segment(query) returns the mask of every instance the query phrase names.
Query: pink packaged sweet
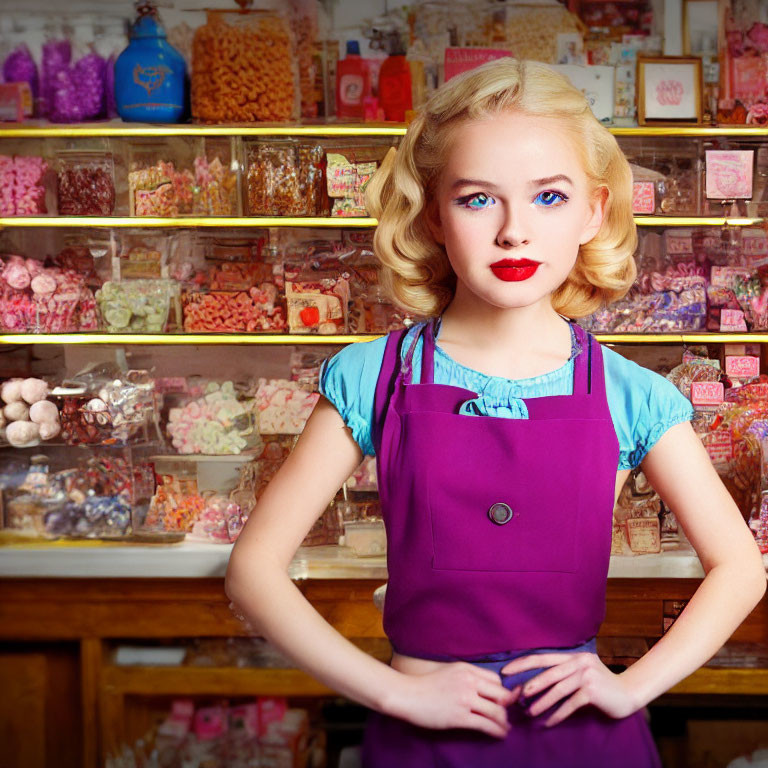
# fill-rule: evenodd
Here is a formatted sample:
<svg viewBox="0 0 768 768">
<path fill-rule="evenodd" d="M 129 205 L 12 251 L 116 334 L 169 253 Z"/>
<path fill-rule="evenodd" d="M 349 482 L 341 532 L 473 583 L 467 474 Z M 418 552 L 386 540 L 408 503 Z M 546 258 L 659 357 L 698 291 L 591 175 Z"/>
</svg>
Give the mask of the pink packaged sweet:
<svg viewBox="0 0 768 768">
<path fill-rule="evenodd" d="M 45 201 L 45 177 L 48 170 L 48 164 L 42 157 L 30 156 L 14 156 L 0 155 L 0 216 L 38 215 L 47 213 Z"/>
</svg>

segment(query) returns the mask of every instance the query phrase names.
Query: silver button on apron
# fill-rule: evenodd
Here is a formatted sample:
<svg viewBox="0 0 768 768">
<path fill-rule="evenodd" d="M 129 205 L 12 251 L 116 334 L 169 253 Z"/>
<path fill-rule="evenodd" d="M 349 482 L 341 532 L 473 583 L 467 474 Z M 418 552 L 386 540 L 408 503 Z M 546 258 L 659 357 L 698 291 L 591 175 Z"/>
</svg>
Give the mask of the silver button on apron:
<svg viewBox="0 0 768 768">
<path fill-rule="evenodd" d="M 494 503 L 488 511 L 488 515 L 491 521 L 496 524 L 501 525 L 508 523 L 512 519 L 514 514 L 510 506 L 504 503 Z"/>
</svg>

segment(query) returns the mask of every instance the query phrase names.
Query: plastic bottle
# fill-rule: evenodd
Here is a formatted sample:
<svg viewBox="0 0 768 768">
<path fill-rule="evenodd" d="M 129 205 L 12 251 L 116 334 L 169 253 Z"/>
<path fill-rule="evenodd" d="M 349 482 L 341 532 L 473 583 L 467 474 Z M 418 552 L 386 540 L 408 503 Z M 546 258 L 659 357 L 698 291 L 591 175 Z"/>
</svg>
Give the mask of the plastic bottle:
<svg viewBox="0 0 768 768">
<path fill-rule="evenodd" d="M 352 40 L 347 42 L 347 50 L 346 57 L 337 64 L 337 78 L 336 97 L 337 117 L 342 118 L 363 120 L 365 112 L 365 98 L 369 95 L 370 83 L 367 65 L 360 55 L 359 41 Z"/>
<path fill-rule="evenodd" d="M 389 55 L 382 64 L 379 74 L 379 101 L 384 113 L 385 121 L 405 122 L 406 111 L 412 110 L 412 85 L 410 64 L 407 60 L 399 38 L 399 34 L 393 34 L 388 41 L 390 50 Z"/>
</svg>

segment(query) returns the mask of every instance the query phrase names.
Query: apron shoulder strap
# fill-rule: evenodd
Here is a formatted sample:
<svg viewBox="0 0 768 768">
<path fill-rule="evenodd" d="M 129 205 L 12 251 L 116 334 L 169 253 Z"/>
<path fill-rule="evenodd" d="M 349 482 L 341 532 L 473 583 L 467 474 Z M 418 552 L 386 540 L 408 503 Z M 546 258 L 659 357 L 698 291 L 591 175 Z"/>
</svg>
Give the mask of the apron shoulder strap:
<svg viewBox="0 0 768 768">
<path fill-rule="evenodd" d="M 374 404 L 374 421 L 372 425 L 372 441 L 377 455 L 379 454 L 381 431 L 387 407 L 394 390 L 396 382 L 401 366 L 401 350 L 403 341 L 409 329 L 405 328 L 398 331 L 390 332 L 388 336 L 382 363 L 376 386 Z"/>
</svg>

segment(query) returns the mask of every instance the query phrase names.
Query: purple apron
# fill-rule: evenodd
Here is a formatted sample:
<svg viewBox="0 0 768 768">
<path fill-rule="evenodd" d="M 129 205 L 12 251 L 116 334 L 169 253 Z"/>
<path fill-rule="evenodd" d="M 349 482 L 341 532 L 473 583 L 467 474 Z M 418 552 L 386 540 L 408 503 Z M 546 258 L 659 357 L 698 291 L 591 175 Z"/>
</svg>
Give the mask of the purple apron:
<svg viewBox="0 0 768 768">
<path fill-rule="evenodd" d="M 434 384 L 434 321 L 424 325 L 420 384 L 410 382 L 415 340 L 401 366 L 401 347 L 406 331 L 389 334 L 376 391 L 374 432 L 380 497 L 387 532 L 389 578 L 384 609 L 384 629 L 396 652 L 420 658 L 469 661 L 499 671 L 509 659 L 552 648 L 595 652 L 595 637 L 603 620 L 619 447 L 606 397 L 601 346 L 577 324 L 573 326 L 583 351 L 575 358 L 573 394 L 526 399 L 528 420 L 459 414 L 461 405 L 479 395 L 461 387 Z M 554 709 L 531 718 L 518 702 L 509 707 L 510 733 L 502 740 L 465 729 L 430 730 L 372 712 L 363 747 L 363 768 L 615 768 L 659 768 L 660 760 L 642 711 L 617 721 L 589 705 L 549 730 L 542 725 Z M 541 671 L 533 670 L 501 679 L 509 689 Z"/>
</svg>

